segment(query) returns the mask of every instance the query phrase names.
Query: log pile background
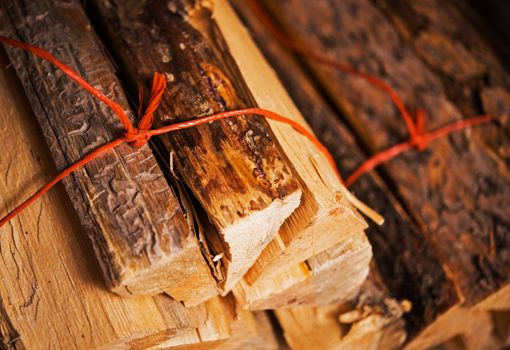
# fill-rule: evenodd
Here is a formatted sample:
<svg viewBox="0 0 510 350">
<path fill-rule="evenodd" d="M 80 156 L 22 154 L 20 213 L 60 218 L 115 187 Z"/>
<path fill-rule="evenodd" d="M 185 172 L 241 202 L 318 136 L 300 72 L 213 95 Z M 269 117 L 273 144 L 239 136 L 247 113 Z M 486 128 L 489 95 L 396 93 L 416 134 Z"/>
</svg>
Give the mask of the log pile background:
<svg viewBox="0 0 510 350">
<path fill-rule="evenodd" d="M 463 131 L 432 143 L 424 152 L 411 151 L 362 177 L 350 190 L 386 218 L 384 226 L 368 225 L 339 191 L 340 186 L 326 160 L 289 127 L 256 116 L 221 122 L 162 137 L 139 149 L 124 145 L 71 176 L 0 230 L 0 349 L 94 348 L 147 349 L 503 349 L 510 346 L 510 108 L 509 37 L 504 25 L 508 7 L 494 0 L 486 4 L 436 0 L 259 0 L 270 17 L 291 39 L 387 81 L 411 108 L 425 109 L 428 129 L 487 112 L 495 118 L 490 124 Z M 154 71 L 165 72 L 169 88 L 155 117 L 156 126 L 238 107 L 259 106 L 308 124 L 332 154 L 344 177 L 370 155 L 407 138 L 404 125 L 388 96 L 361 79 L 338 72 L 283 48 L 244 0 L 95 1 L 4 1 L 0 1 L 0 33 L 44 47 L 123 105 L 135 121 L 138 84 L 147 89 Z M 93 148 L 116 137 L 121 130 L 112 112 L 62 75 L 60 71 L 24 52 L 7 47 L 0 54 L 0 170 L 0 210 L 2 215 L 48 180 L 60 169 L 82 157 Z"/>
</svg>

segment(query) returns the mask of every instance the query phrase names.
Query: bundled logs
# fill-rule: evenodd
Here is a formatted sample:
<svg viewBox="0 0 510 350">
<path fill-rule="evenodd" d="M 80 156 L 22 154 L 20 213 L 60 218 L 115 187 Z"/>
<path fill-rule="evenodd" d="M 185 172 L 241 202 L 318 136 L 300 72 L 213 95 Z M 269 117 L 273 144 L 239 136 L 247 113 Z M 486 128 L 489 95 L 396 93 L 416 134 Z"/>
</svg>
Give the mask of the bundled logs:
<svg viewBox="0 0 510 350">
<path fill-rule="evenodd" d="M 411 152 L 385 165 L 382 174 L 391 187 L 398 190 L 395 198 L 379 177 L 367 176 L 353 186 L 355 192 L 386 217 L 386 227 L 369 229 L 367 233 L 373 247 L 375 260 L 388 291 L 401 302 L 408 300 L 412 308 L 401 316 L 406 323 L 407 348 L 422 349 L 439 344 L 460 335 L 457 342 L 474 349 L 498 347 L 490 314 L 510 308 L 508 287 L 507 230 L 503 213 L 509 213 L 508 190 L 509 181 L 504 150 L 508 140 L 505 121 L 508 117 L 503 78 L 507 76 L 492 51 L 473 30 L 465 47 L 449 49 L 448 44 L 458 45 L 454 36 L 461 31 L 464 38 L 468 25 L 454 5 L 429 1 L 411 2 L 377 2 L 377 7 L 366 1 L 319 1 L 312 3 L 297 0 L 268 2 L 266 7 L 289 36 L 308 44 L 310 49 L 324 52 L 361 70 L 381 75 L 392 84 L 410 105 L 427 109 L 431 126 L 444 124 L 449 116 L 459 115 L 455 108 L 467 115 L 489 112 L 496 118 L 496 124 L 438 141 L 422 154 Z M 405 134 L 395 132 L 405 127 L 387 96 L 360 79 L 334 71 L 302 56 L 297 61 L 274 40 L 273 33 L 263 26 L 251 9 L 234 0 L 238 11 L 296 102 L 325 144 L 332 150 L 341 169 L 351 170 L 363 159 L 348 131 L 337 118 L 338 113 L 347 118 L 350 127 L 357 131 L 358 139 L 369 152 L 386 147 Z M 339 326 L 339 310 L 278 311 L 280 323 L 290 342 L 305 345 L 307 327 L 317 327 L 318 319 L 328 319 L 331 324 L 321 323 L 318 328 L 325 332 Z M 476 74 L 470 65 L 485 62 L 485 67 L 480 69 L 492 78 L 484 82 L 473 79 L 472 91 L 462 78 L 451 81 L 463 68 L 465 73 Z M 381 331 L 387 328 L 379 324 L 373 324 L 363 329 L 377 349 L 398 347 L 381 342 Z M 354 324 L 347 333 L 322 348 L 349 348 L 350 338 L 360 334 Z M 415 35 L 424 40 L 413 45 L 435 45 L 422 49 L 422 56 L 416 56 L 404 40 Z M 438 61 L 437 71 L 451 69 L 436 78 L 427 68 L 434 54 L 444 54 Z M 356 325 L 378 313 L 364 311 L 371 302 L 353 304 L 353 312 L 365 314 Z M 485 104 L 474 106 L 469 96 L 479 91 Z M 328 95 L 326 101 L 311 83 L 309 73 Z M 416 35 L 415 19 L 430 16 Z M 304 16 L 309 13 L 328 13 L 327 17 Z M 361 41 L 367 50 L 358 50 Z M 446 58 L 454 62 L 445 66 Z M 448 83 L 445 91 L 439 86 Z M 393 335 L 402 334 L 395 328 Z M 417 90 L 411 94 L 413 83 Z M 491 190 L 483 184 L 491 183 Z"/>
<path fill-rule="evenodd" d="M 1 1 L 0 6 L 0 34 L 46 49 L 123 108 L 134 125 L 151 105 L 149 93 L 155 71 L 162 74 L 167 86 L 153 115 L 154 128 L 235 109 L 258 107 L 280 114 L 313 132 L 330 151 L 344 179 L 369 156 L 407 138 L 405 125 L 387 94 L 359 77 L 338 71 L 282 44 L 282 37 L 312 52 L 318 52 L 388 82 L 410 109 L 424 109 L 427 131 L 473 115 L 490 114 L 493 122 L 438 139 L 421 151 L 412 149 L 360 178 L 349 190 L 385 218 L 384 226 L 368 225 L 324 154 L 309 140 L 287 124 L 252 114 L 221 120 L 151 138 L 140 147 L 125 142 L 72 173 L 57 186 L 0 229 L 0 349 L 84 348 L 173 349 L 425 349 L 439 345 L 447 349 L 495 349 L 509 345 L 510 274 L 509 233 L 510 196 L 509 145 L 510 78 L 495 50 L 471 23 L 481 20 L 469 6 L 452 1 L 358 0 L 179 0 Z M 0 215 L 4 215 L 63 169 L 126 132 L 114 112 L 48 62 L 16 48 L 5 46 L 7 55 L 0 51 L 0 142 L 5 152 L 0 159 Z M 281 33 L 267 25 L 268 18 Z M 263 10 L 254 12 L 254 1 Z"/>
</svg>

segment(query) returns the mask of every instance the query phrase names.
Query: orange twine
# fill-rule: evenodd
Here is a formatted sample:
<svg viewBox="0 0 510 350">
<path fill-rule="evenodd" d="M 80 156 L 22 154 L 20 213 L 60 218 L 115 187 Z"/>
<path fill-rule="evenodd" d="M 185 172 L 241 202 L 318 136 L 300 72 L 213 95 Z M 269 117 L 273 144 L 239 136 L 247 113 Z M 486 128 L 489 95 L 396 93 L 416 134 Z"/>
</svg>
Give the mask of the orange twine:
<svg viewBox="0 0 510 350">
<path fill-rule="evenodd" d="M 152 129 L 153 115 L 160 103 L 166 87 L 166 80 L 164 74 L 154 72 L 150 99 L 143 115 L 141 115 L 142 108 L 140 105 L 139 114 L 140 118 L 137 127 L 133 126 L 123 108 L 100 91 L 89 84 L 79 75 L 48 52 L 38 47 L 5 37 L 0 35 L 0 42 L 29 51 L 54 65 L 87 91 L 99 100 L 103 102 L 117 115 L 125 130 L 124 134 L 116 139 L 105 144 L 88 154 L 83 158 L 62 171 L 52 180 L 45 185 L 24 202 L 0 220 L 1 227 L 35 201 L 72 172 L 90 162 L 101 155 L 123 143 L 127 143 L 134 147 L 141 147 L 147 143 L 152 136 L 164 134 L 197 126 L 228 118 L 250 115 L 257 115 L 281 122 L 289 125 L 313 143 L 326 157 L 333 168 L 340 182 L 344 183 L 331 155 L 324 145 L 307 129 L 295 121 L 271 111 L 259 108 L 248 108 L 222 112 L 186 121 L 164 126 L 156 129 Z M 377 215 L 370 212 L 369 208 L 363 208 L 363 203 L 357 203 L 354 197 L 348 195 L 358 208 L 369 216 Z M 142 94 L 139 99 L 142 100 Z"/>
<path fill-rule="evenodd" d="M 58 175 L 25 201 L 0 220 L 1 227 L 49 190 L 56 184 L 75 170 L 83 166 L 108 151 L 123 143 L 127 143 L 134 147 L 141 147 L 147 143 L 152 136 L 164 134 L 197 126 L 228 118 L 250 115 L 259 115 L 289 125 L 309 140 L 324 154 L 334 170 L 340 182 L 348 187 L 354 183 L 359 177 L 385 162 L 412 148 L 422 150 L 426 148 L 431 141 L 467 127 L 488 122 L 491 118 L 485 115 L 463 120 L 429 132 L 424 131 L 425 114 L 421 109 L 417 112 L 415 121 L 396 92 L 384 81 L 376 77 L 352 68 L 293 42 L 277 27 L 255 0 L 246 0 L 249 5 L 259 18 L 270 30 L 281 44 L 289 49 L 342 72 L 360 77 L 387 93 L 399 111 L 405 123 L 410 135 L 409 140 L 393 146 L 375 154 L 360 165 L 344 182 L 332 156 L 326 148 L 311 132 L 295 121 L 271 111 L 259 108 L 248 108 L 217 113 L 211 115 L 152 129 L 153 115 L 160 103 L 166 87 L 166 80 L 164 75 L 160 73 L 154 73 L 150 99 L 142 116 L 142 97 L 140 93 L 140 107 L 138 113 L 140 118 L 137 127 L 133 126 L 122 107 L 99 90 L 93 87 L 82 77 L 45 50 L 35 46 L 2 36 L 0 36 L 1 43 L 26 50 L 53 64 L 92 95 L 105 104 L 117 115 L 125 130 L 124 134 L 112 141 L 101 146 L 62 171 Z M 349 192 L 342 187 L 342 192 L 351 202 L 355 206 L 373 220 L 381 225 L 384 220 L 381 216 L 361 202 Z"/>
<path fill-rule="evenodd" d="M 410 136 L 408 140 L 376 153 L 366 160 L 356 169 L 352 173 L 345 182 L 345 186 L 349 187 L 362 175 L 370 171 L 379 165 L 392 159 L 412 148 L 422 151 L 428 146 L 431 141 L 468 127 L 489 122 L 492 118 L 488 115 L 482 115 L 462 120 L 428 132 L 424 130 L 426 116 L 424 110 L 417 110 L 416 115 L 416 120 L 413 119 L 409 111 L 394 89 L 382 79 L 353 68 L 310 49 L 291 40 L 273 21 L 266 13 L 256 0 L 246 0 L 248 5 L 258 18 L 273 35 L 280 44 L 288 49 L 334 69 L 348 74 L 357 76 L 383 91 L 389 96 L 399 112 L 408 130 Z"/>
</svg>

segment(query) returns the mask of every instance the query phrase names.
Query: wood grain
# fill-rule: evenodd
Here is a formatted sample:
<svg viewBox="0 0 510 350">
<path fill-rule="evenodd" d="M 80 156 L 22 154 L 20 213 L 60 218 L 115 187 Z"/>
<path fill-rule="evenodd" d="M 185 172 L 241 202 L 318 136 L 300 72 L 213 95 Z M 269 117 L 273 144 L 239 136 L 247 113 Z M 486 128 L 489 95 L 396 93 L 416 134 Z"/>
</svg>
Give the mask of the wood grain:
<svg viewBox="0 0 510 350">
<path fill-rule="evenodd" d="M 224 291 L 230 290 L 252 264 L 265 246 L 274 236 L 283 222 L 299 204 L 300 192 L 298 183 L 291 166 L 264 118 L 256 116 L 246 116 L 205 125 L 162 136 L 160 140 L 167 151 L 174 154 L 178 175 L 202 207 L 217 233 L 206 233 L 213 257 L 222 254 L 220 285 Z M 252 97 L 205 3 L 199 1 L 183 0 L 166 2 L 156 1 L 96 1 L 97 6 L 112 45 L 119 56 L 126 75 L 134 82 L 147 83 L 155 70 L 167 74 L 169 84 L 155 122 L 156 126 L 187 120 L 212 113 L 256 105 Z"/>
<path fill-rule="evenodd" d="M 375 260 L 384 284 L 396 299 L 411 301 L 412 311 L 403 315 L 406 322 L 406 331 L 411 338 L 443 312 L 459 302 L 454 285 L 450 282 L 433 249 L 405 211 L 390 190 L 377 174 L 370 174 L 360 179 L 353 187 L 353 192 L 385 217 L 385 224 L 380 227 L 372 225 L 366 232 L 372 246 Z M 259 46 L 276 71 L 295 102 L 319 138 L 330 150 L 344 177 L 366 157 L 349 130 L 319 92 L 295 58 L 278 44 L 266 28 L 262 27 L 259 21 L 243 1 L 234 1 L 236 8 Z"/>
</svg>

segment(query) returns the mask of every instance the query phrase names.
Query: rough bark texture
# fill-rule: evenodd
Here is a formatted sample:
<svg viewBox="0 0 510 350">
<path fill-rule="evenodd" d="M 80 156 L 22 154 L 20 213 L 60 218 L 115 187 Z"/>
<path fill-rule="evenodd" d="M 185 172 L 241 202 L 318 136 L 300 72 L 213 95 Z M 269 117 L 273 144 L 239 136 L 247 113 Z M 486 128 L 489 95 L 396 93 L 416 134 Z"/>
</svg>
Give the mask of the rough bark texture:
<svg viewBox="0 0 510 350">
<path fill-rule="evenodd" d="M 393 6 L 389 12 L 396 19 L 393 25 L 381 11 L 369 1 L 316 1 L 312 3 L 296 0 L 271 2 L 277 13 L 287 13 L 279 18 L 293 36 L 299 36 L 312 48 L 324 52 L 357 68 L 382 77 L 394 87 L 409 106 L 424 108 L 428 113 L 428 128 L 434 128 L 467 116 L 490 111 L 496 119 L 493 124 L 462 132 L 435 142 L 422 153 L 410 152 L 385 165 L 386 174 L 423 232 L 438 252 L 440 260 L 449 271 L 460 298 L 464 298 L 469 305 L 476 303 L 508 283 L 510 271 L 509 235 L 510 181 L 506 154 L 508 138 L 504 97 L 509 93 L 502 81 L 504 75 L 473 44 L 471 53 L 462 42 L 472 34 L 468 26 L 450 6 L 438 1 L 414 1 L 411 6 Z M 406 137 L 404 125 L 387 95 L 357 78 L 334 72 L 310 62 L 310 66 L 338 108 L 342 109 L 350 122 L 369 148 L 373 150 L 385 148 Z M 413 15 L 403 20 L 399 13 L 410 9 Z M 482 88 L 482 94 L 473 95 L 477 88 Z M 306 16 L 310 12 L 323 15 L 319 16 Z"/>
<path fill-rule="evenodd" d="M 264 118 L 257 116 L 248 116 L 214 123 L 162 136 L 161 140 L 167 150 L 174 153 L 178 173 L 205 211 L 209 219 L 217 230 L 220 242 L 211 242 L 212 253 L 216 255 L 223 254 L 221 285 L 227 291 L 239 280 L 260 253 L 263 248 L 274 236 L 284 220 L 299 205 L 299 191 L 297 182 L 292 173 L 292 169 Z M 211 16 L 211 11 L 199 1 L 105 1 L 96 1 L 111 41 L 120 57 L 127 74 L 133 81 L 147 82 L 155 71 L 164 71 L 168 78 L 168 91 L 156 119 L 155 126 L 192 119 L 196 117 L 222 111 L 247 107 L 255 104 Z"/>
<path fill-rule="evenodd" d="M 193 295 L 183 290 L 175 290 L 173 297 L 195 303 L 215 294 L 215 285 L 206 262 L 201 255 L 197 240 L 173 191 L 166 181 L 148 145 L 138 149 L 126 145 L 121 145 L 75 172 L 64 180 L 68 193 L 88 233 L 109 287 L 121 294 L 155 294 L 185 279 L 193 281 L 198 292 Z M 63 169 L 99 146 L 122 134 L 121 125 L 111 111 L 50 64 L 18 49 L 7 48 L 37 117 L 58 169 Z M 111 65 L 95 35 L 78 1 L 27 2 L 23 1 L 5 1 L 3 5 L 2 22 L 8 35 L 39 46 L 48 50 L 84 77 L 90 84 L 99 88 L 127 108 L 127 103 Z M 190 264 L 194 267 L 184 269 L 179 264 Z"/>
<path fill-rule="evenodd" d="M 401 207 L 396 199 L 376 174 L 363 177 L 353 188 L 355 194 L 385 217 L 385 223 L 381 228 L 373 225 L 367 230 L 367 235 L 373 247 L 374 256 L 384 281 L 394 297 L 411 301 L 413 306 L 412 312 L 405 314 L 407 332 L 411 338 L 422 328 L 433 321 L 436 317 L 459 301 L 453 285 L 448 281 L 446 274 L 436 256 L 433 248 L 430 247 L 424 236 Z M 234 1 L 237 9 L 242 15 L 254 38 L 276 71 L 297 105 L 320 139 L 331 151 L 342 173 L 346 175 L 356 166 L 361 163 L 365 156 L 356 143 L 352 135 L 313 85 L 295 59 L 279 45 L 248 8 L 240 1 Z"/>
</svg>

